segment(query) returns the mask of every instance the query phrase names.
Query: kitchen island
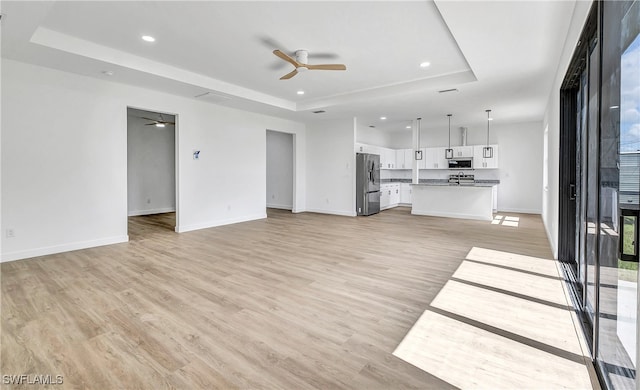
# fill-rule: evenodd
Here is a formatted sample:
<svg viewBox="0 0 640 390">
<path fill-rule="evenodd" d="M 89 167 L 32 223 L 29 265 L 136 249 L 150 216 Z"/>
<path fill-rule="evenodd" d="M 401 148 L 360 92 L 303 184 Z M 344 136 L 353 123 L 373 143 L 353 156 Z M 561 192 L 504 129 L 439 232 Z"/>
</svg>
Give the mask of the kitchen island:
<svg viewBox="0 0 640 390">
<path fill-rule="evenodd" d="M 470 184 L 451 184 L 444 182 L 431 182 L 427 183 L 412 184 L 412 214 L 419 215 L 482 220 L 493 220 L 494 202 L 498 182 L 481 182 Z"/>
</svg>

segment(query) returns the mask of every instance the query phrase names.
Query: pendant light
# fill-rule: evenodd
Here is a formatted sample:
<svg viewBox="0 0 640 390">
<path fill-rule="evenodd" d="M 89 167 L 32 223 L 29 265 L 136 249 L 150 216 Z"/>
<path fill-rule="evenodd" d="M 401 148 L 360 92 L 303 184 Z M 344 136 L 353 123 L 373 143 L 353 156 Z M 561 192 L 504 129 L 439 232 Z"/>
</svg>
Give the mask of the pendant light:
<svg viewBox="0 0 640 390">
<path fill-rule="evenodd" d="M 453 157 L 453 150 L 451 147 L 451 118 L 452 114 L 447 114 L 448 118 L 449 126 L 449 140 L 448 145 L 449 145 L 447 149 L 445 149 L 445 158 L 448 159 L 452 159 Z"/>
<path fill-rule="evenodd" d="M 489 144 L 490 127 L 489 123 L 491 119 L 490 118 L 490 114 L 491 110 L 487 108 L 486 113 L 487 111 L 487 140 L 486 145 L 483 149 L 483 158 L 492 158 L 493 156 L 493 149 Z"/>
<path fill-rule="evenodd" d="M 420 148 L 421 135 L 421 131 L 420 126 L 421 118 L 417 118 L 417 127 L 418 133 L 417 137 L 418 143 L 417 143 L 418 148 L 414 151 L 414 156 L 415 160 L 422 160 L 423 156 L 422 154 L 422 150 Z"/>
</svg>

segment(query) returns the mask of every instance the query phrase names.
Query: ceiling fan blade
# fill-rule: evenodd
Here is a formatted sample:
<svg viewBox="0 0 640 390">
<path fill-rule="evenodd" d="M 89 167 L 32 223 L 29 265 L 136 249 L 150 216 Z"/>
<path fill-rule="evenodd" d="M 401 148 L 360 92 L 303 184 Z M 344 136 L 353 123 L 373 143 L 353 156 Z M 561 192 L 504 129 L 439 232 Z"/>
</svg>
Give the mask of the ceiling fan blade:
<svg viewBox="0 0 640 390">
<path fill-rule="evenodd" d="M 281 77 L 280 80 L 284 80 L 289 79 L 298 74 L 298 72 L 295 68 L 293 71 Z"/>
<path fill-rule="evenodd" d="M 143 119 L 155 122 L 157 122 L 157 120 L 155 119 L 143 117 L 140 117 Z"/>
<path fill-rule="evenodd" d="M 273 51 L 274 54 L 284 60 L 292 64 L 296 68 L 301 66 L 301 64 L 299 63 L 294 59 L 281 51 L 276 49 L 276 50 Z"/>
<path fill-rule="evenodd" d="M 322 64 L 318 65 L 304 65 L 310 70 L 346 70 L 346 66 L 342 64 Z"/>
<path fill-rule="evenodd" d="M 157 124 L 158 123 L 148 123 L 150 124 L 145 124 L 145 126 L 153 126 Z"/>
</svg>

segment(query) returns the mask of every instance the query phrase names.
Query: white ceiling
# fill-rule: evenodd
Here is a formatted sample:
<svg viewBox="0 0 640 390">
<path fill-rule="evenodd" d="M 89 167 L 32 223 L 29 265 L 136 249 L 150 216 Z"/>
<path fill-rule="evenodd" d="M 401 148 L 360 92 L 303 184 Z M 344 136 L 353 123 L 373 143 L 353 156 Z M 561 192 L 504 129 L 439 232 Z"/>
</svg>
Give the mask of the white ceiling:
<svg viewBox="0 0 640 390">
<path fill-rule="evenodd" d="M 446 113 L 454 114 L 453 126 L 469 126 L 486 121 L 485 108 L 493 109 L 494 124 L 541 120 L 573 10 L 575 1 L 451 1 L 299 2 L 137 1 L 112 2 L 87 1 L 23 2 L 1 1 L 2 56 L 90 76 L 157 89 L 189 97 L 212 91 L 224 96 L 210 100 L 216 103 L 302 121 L 318 119 L 357 116 L 365 123 L 390 130 L 401 130 L 412 118 L 423 117 L 423 127 L 440 127 L 446 124 Z M 345 63 L 348 71 L 310 71 L 285 81 L 278 79 L 293 68 L 273 55 L 274 48 L 293 54 L 298 48 L 310 51 L 309 63 Z M 155 36 L 157 42 L 147 43 L 139 38 L 144 34 Z M 439 94 L 438 89 L 458 88 L 459 92 Z M 427 69 L 418 67 L 423 60 L 432 63 Z M 326 110 L 326 114 L 311 114 L 318 109 Z M 106 69 L 115 73 L 110 77 L 103 74 Z M 297 90 L 305 90 L 305 96 L 296 95 Z"/>
</svg>

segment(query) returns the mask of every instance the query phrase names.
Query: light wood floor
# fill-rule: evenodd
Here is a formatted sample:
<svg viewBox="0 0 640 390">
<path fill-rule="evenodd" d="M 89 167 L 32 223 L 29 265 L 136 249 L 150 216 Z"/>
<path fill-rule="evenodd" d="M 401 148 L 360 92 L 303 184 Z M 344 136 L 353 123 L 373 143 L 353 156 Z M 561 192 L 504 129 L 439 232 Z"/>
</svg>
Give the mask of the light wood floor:
<svg viewBox="0 0 640 390">
<path fill-rule="evenodd" d="M 474 246 L 545 258 L 552 256 L 539 216 L 521 215 L 518 226 L 493 225 L 489 222 L 411 216 L 407 208 L 397 208 L 369 217 L 354 218 L 269 210 L 268 219 L 179 234 L 171 230 L 171 215 L 131 219 L 131 242 L 1 264 L 1 374 L 63 374 L 65 384 L 54 388 L 94 388 L 196 389 L 200 388 L 373 389 L 403 388 L 444 389 L 455 387 L 394 356 L 393 352 Z"/>
</svg>

